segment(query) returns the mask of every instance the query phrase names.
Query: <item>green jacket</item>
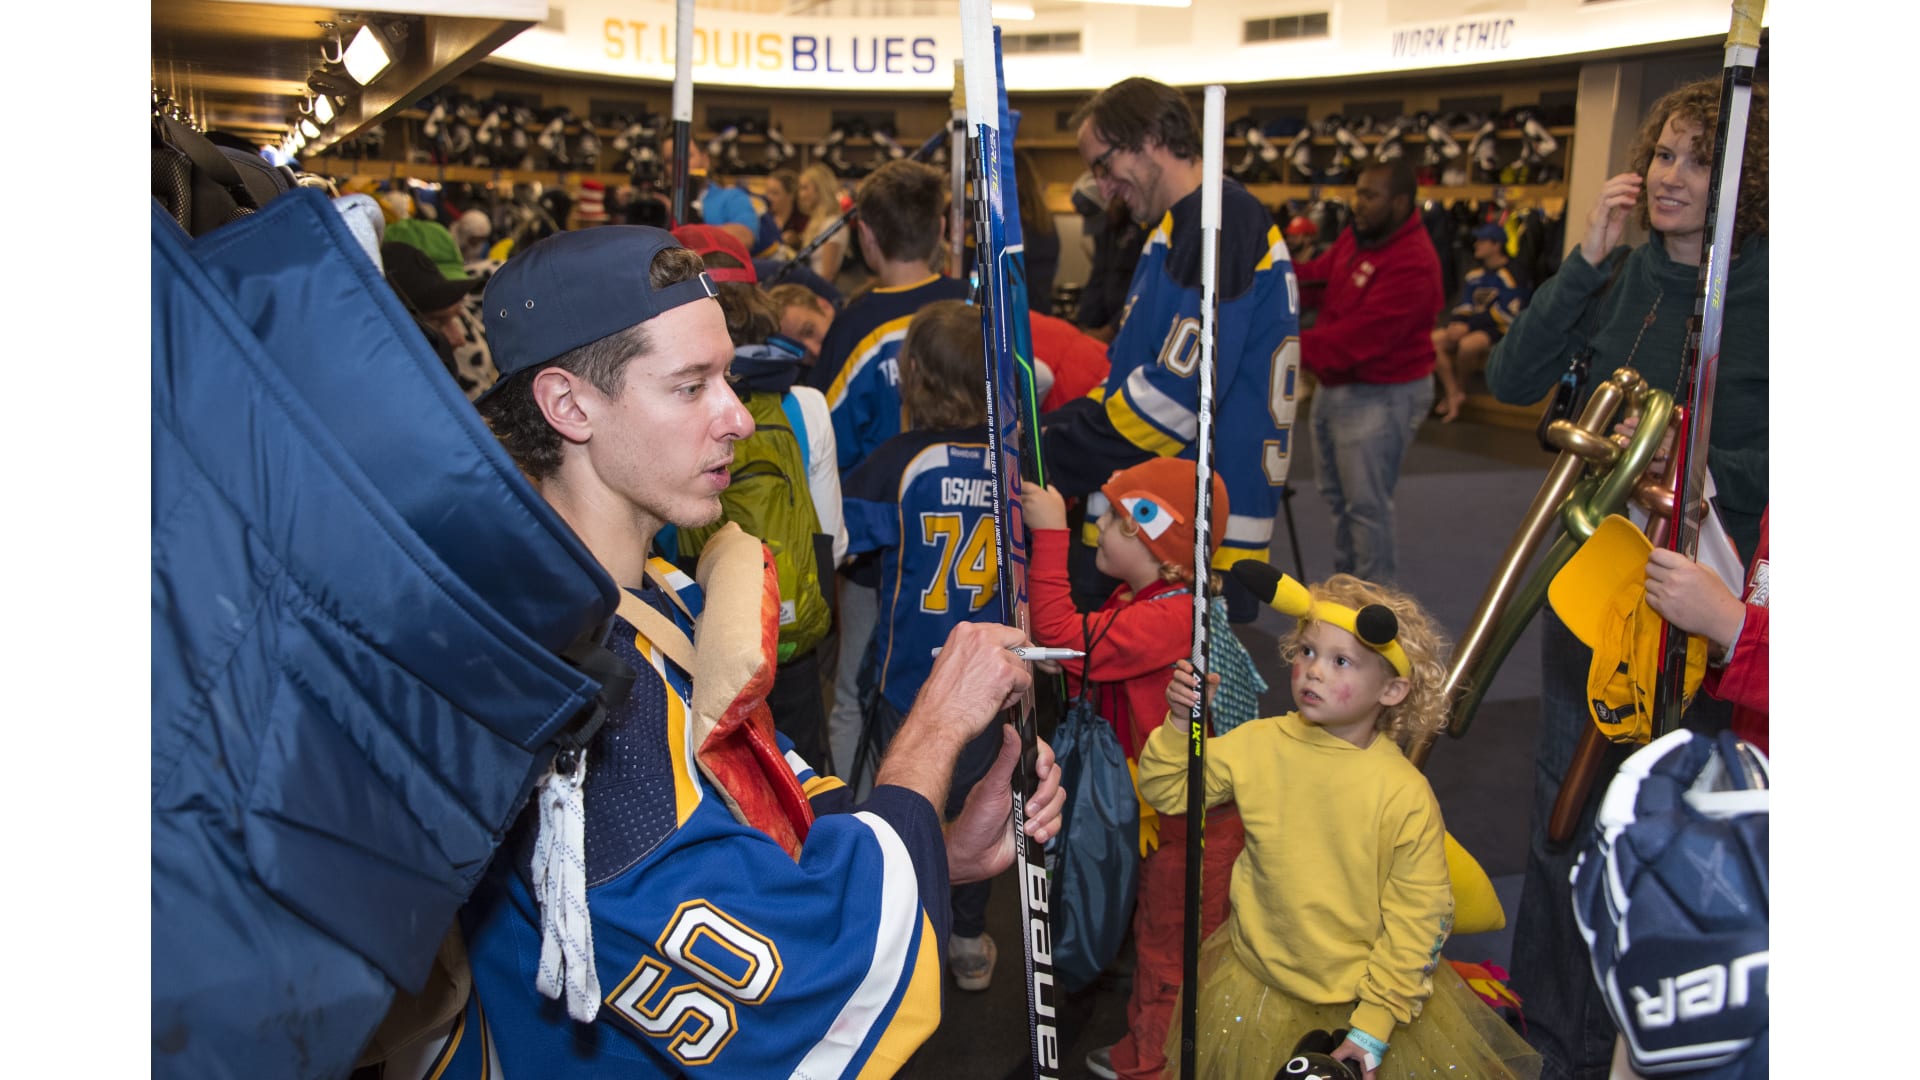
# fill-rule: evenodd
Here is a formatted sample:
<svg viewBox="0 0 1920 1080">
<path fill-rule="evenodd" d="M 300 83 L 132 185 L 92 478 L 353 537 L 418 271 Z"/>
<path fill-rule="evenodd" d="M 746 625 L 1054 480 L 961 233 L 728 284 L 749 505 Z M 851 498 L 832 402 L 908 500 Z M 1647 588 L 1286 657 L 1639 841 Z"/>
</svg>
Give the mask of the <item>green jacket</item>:
<svg viewBox="0 0 1920 1080">
<path fill-rule="evenodd" d="M 1531 404 L 1545 398 L 1580 347 L 1591 342 L 1595 350 L 1587 381 L 1588 391 L 1628 360 L 1656 388 L 1674 392 L 1699 276 L 1699 268 L 1673 263 L 1657 235 L 1637 248 L 1618 247 L 1596 268 L 1577 249 L 1535 290 L 1531 301 L 1490 354 L 1485 374 L 1494 397 L 1510 404 Z M 1757 546 L 1760 519 L 1768 501 L 1768 243 L 1764 234 L 1746 238 L 1730 267 L 1708 460 L 1723 521 L 1744 560 Z M 1634 342 L 1657 298 L 1658 313 L 1635 349 Z"/>
</svg>

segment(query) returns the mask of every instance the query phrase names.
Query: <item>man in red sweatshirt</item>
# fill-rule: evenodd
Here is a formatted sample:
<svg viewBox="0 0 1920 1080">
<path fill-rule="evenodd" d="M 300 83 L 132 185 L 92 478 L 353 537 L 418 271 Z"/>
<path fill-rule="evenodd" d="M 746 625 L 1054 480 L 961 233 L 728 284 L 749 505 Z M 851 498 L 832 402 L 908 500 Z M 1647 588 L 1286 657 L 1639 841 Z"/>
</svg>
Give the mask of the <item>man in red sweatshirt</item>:
<svg viewBox="0 0 1920 1080">
<path fill-rule="evenodd" d="M 1334 520 L 1335 569 L 1378 583 L 1391 583 L 1397 575 L 1392 495 L 1405 453 L 1433 402 L 1432 372 L 1436 361 L 1430 334 L 1446 304 L 1438 256 L 1415 211 L 1415 179 L 1404 158 L 1366 168 L 1358 175 L 1352 221 L 1326 254 L 1294 267 L 1299 284 L 1326 283 L 1317 320 L 1301 334 L 1301 364 L 1319 381 L 1310 406 L 1318 479 Z"/>
</svg>

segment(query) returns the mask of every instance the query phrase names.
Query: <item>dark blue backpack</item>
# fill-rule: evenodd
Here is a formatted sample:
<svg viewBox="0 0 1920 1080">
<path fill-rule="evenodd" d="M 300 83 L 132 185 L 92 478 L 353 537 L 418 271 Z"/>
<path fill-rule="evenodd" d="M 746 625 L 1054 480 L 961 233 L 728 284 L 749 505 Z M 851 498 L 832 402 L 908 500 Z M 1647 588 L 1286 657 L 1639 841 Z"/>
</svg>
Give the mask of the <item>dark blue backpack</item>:
<svg viewBox="0 0 1920 1080">
<path fill-rule="evenodd" d="M 1090 693 L 1072 700 L 1051 738 L 1068 800 L 1056 840 L 1047 847 L 1053 909 L 1054 973 L 1061 990 L 1072 993 L 1089 985 L 1117 955 L 1132 917 L 1139 876 L 1139 804 L 1127 760 L 1110 723 L 1096 713 Z"/>
</svg>

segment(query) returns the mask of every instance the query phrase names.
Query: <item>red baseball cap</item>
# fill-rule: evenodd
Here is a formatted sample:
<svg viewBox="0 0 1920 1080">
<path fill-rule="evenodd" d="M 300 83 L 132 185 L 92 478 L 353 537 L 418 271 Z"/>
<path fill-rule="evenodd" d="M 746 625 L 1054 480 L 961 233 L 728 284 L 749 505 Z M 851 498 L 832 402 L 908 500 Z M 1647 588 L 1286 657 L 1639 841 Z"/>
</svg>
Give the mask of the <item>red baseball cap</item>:
<svg viewBox="0 0 1920 1080">
<path fill-rule="evenodd" d="M 736 282 L 757 284 L 757 276 L 749 251 L 738 239 L 716 226 L 701 224 L 680 226 L 672 231 L 673 237 L 686 247 L 703 256 L 717 252 L 731 256 L 740 263 L 739 267 L 708 267 L 707 273 L 715 282 Z"/>
</svg>

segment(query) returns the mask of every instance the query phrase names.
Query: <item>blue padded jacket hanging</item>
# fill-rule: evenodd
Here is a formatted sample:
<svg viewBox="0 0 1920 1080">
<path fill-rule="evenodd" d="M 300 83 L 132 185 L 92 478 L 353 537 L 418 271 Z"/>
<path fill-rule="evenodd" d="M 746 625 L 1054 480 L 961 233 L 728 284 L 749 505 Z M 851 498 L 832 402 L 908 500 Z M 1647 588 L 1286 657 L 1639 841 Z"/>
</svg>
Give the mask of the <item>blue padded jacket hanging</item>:
<svg viewBox="0 0 1920 1080">
<path fill-rule="evenodd" d="M 398 987 L 419 988 L 439 943 L 524 799 L 556 736 L 596 695 L 599 684 L 555 655 L 617 604 L 613 583 L 503 453 L 323 195 L 297 189 L 254 215 L 192 241 L 156 206 L 152 219 L 151 854 L 152 1074 L 173 1077 L 344 1077 Z"/>
</svg>

